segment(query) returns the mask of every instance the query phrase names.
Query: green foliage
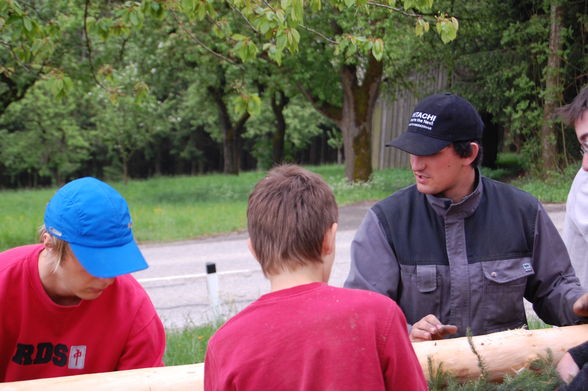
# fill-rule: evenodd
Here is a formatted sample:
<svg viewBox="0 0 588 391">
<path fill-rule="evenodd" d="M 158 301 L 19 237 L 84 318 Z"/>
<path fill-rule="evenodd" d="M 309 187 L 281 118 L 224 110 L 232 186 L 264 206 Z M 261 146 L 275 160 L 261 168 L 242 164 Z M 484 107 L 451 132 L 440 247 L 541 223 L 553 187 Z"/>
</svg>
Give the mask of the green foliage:
<svg viewBox="0 0 588 391">
<path fill-rule="evenodd" d="M 181 330 L 171 329 L 166 329 L 166 348 L 163 361 L 166 366 L 190 364 L 204 362 L 205 354 L 209 338 L 218 330 L 218 326 L 208 325 L 200 327 L 187 327 Z"/>
<path fill-rule="evenodd" d="M 50 177 L 52 183 L 57 184 L 62 183 L 68 175 L 76 171 L 89 156 L 92 134 L 81 130 L 75 118 L 80 114 L 76 104 L 81 95 L 64 95 L 61 103 L 57 104 L 49 91 L 52 87 L 51 80 L 32 89 L 25 99 L 20 102 L 13 104 L 0 120 L 0 127 L 11 128 L 17 127 L 18 131 L 0 130 L 0 137 L 3 147 L 0 151 L 0 157 L 7 170 L 15 175 L 21 172 L 38 172 L 40 176 Z"/>
<path fill-rule="evenodd" d="M 561 203 L 565 202 L 574 177 L 578 169 L 578 166 L 573 165 L 566 168 L 563 172 L 557 171 L 551 171 L 540 176 L 534 177 L 529 176 L 516 179 L 511 182 L 514 186 L 518 187 L 532 194 L 541 201 L 546 203 L 555 202 Z"/>
</svg>

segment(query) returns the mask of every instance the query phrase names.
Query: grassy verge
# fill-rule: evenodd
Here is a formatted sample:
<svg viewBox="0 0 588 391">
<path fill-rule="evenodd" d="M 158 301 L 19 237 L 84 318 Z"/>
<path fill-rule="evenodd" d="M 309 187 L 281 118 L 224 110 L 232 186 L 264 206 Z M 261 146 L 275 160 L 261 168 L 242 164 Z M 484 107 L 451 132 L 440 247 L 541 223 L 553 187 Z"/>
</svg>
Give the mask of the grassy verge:
<svg viewBox="0 0 588 391">
<path fill-rule="evenodd" d="M 131 181 L 126 185 L 119 183 L 111 183 L 128 201 L 133 218 L 136 239 L 140 242 L 173 241 L 243 230 L 246 225 L 246 205 L 248 196 L 255 183 L 263 177 L 265 172 L 244 172 L 238 176 L 208 175 L 189 177 L 164 177 Z M 0 251 L 17 246 L 37 242 L 36 230 L 41 223 L 45 205 L 57 189 L 0 191 Z M 321 175 L 332 187 L 339 205 L 343 205 L 366 200 L 379 200 L 399 189 L 413 183 L 411 172 L 405 169 L 386 169 L 375 172 L 371 181 L 360 184 L 351 184 L 346 181 L 343 166 L 339 165 L 307 167 Z M 518 178 L 511 183 L 533 194 L 543 202 L 564 202 L 576 169 L 572 167 L 563 174 L 553 174 L 546 179 Z M 517 170 L 510 168 L 500 168 L 496 170 L 483 169 L 483 174 L 496 179 L 507 178 Z"/>
<path fill-rule="evenodd" d="M 247 198 L 255 183 L 261 179 L 266 172 L 245 172 L 238 176 L 208 175 L 189 177 L 163 177 L 146 180 L 131 181 L 126 185 L 119 183 L 111 183 L 128 201 L 133 219 L 136 239 L 140 242 L 169 241 L 181 240 L 241 230 L 245 229 Z M 5 191 L 0 191 L 0 251 L 17 246 L 37 242 L 36 230 L 41 224 L 46 203 L 57 190 L 53 189 Z M 345 180 L 344 169 L 340 164 L 308 168 L 322 175 L 332 187 L 340 205 L 366 200 L 375 200 L 383 198 L 398 189 L 408 185 L 413 181 L 409 170 L 385 170 L 376 172 L 369 183 L 351 185 Z"/>
</svg>

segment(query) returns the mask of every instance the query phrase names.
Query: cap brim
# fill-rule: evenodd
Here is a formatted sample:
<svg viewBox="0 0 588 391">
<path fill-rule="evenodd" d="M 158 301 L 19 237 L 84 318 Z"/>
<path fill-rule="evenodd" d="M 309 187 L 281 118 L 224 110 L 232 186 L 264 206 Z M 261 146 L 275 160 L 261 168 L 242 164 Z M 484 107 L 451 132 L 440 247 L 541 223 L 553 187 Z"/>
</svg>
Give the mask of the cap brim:
<svg viewBox="0 0 588 391">
<path fill-rule="evenodd" d="M 87 272 L 95 277 L 104 278 L 110 278 L 134 272 L 148 268 L 148 265 L 133 239 L 130 242 L 122 246 L 105 248 L 81 246 L 76 244 L 70 243 L 69 244 L 75 256 Z"/>
<path fill-rule="evenodd" d="M 407 131 L 385 145 L 388 147 L 395 147 L 412 155 L 423 156 L 433 155 L 451 143 L 450 141 L 442 140 L 414 132 Z"/>
</svg>

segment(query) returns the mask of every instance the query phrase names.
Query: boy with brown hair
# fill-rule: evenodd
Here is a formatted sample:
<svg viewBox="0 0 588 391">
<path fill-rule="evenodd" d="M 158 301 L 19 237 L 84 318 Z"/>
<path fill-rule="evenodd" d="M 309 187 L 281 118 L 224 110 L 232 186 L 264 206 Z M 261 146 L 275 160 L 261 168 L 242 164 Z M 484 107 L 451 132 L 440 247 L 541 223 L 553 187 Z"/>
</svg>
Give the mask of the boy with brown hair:
<svg viewBox="0 0 588 391">
<path fill-rule="evenodd" d="M 338 211 L 334 196 L 328 185 L 317 175 L 295 165 L 285 165 L 273 169 L 255 187 L 249 198 L 248 212 L 249 247 L 271 285 L 271 292 L 262 296 L 222 326 L 209 342 L 205 364 L 205 390 L 408 390 L 415 391 L 428 389 L 423 374 L 408 337 L 405 317 L 394 301 L 378 293 L 327 286 L 334 259 Z"/>
</svg>

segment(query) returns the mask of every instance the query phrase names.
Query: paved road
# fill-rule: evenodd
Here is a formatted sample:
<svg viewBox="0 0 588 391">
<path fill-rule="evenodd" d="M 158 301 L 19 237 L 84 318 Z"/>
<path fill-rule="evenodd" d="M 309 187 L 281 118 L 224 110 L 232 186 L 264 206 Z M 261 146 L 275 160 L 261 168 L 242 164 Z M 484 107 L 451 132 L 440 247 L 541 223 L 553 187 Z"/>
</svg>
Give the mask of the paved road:
<svg viewBox="0 0 588 391">
<path fill-rule="evenodd" d="M 261 272 L 257 263 L 248 252 L 246 244 L 247 236 L 245 232 L 196 240 L 163 244 L 149 244 L 140 246 L 150 266 L 147 270 L 135 273 L 135 277 L 139 280 L 148 292 L 156 308 L 166 327 L 183 327 L 187 325 L 202 325 L 215 320 L 218 314 L 229 316 L 237 312 L 262 294 L 269 292 L 269 284 Z M 337 251 L 330 284 L 341 287 L 349 271 L 349 249 L 352 238 L 363 217 L 373 203 L 366 202 L 340 207 L 339 230 L 337 236 Z M 207 262 L 216 263 L 219 282 L 220 297 L 223 304 L 219 312 L 210 308 L 207 290 L 206 267 Z M 565 213 L 565 206 L 561 204 L 546 204 L 545 207 L 561 233 Z"/>
</svg>

